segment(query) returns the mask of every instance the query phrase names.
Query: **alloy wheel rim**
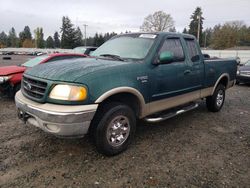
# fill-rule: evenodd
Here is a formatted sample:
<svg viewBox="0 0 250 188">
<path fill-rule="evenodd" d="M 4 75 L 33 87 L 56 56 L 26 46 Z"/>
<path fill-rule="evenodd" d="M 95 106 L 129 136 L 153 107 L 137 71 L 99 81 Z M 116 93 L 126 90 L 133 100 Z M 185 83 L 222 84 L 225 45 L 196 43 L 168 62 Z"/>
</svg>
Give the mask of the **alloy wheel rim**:
<svg viewBox="0 0 250 188">
<path fill-rule="evenodd" d="M 219 90 L 216 98 L 216 103 L 218 107 L 221 107 L 223 103 L 224 99 L 224 94 L 223 90 Z"/>
<path fill-rule="evenodd" d="M 129 137 L 130 129 L 130 124 L 128 118 L 122 115 L 118 116 L 117 116 L 109 123 L 106 135 L 108 141 L 110 145 L 114 147 L 118 147 L 122 145 L 127 139 Z"/>
</svg>

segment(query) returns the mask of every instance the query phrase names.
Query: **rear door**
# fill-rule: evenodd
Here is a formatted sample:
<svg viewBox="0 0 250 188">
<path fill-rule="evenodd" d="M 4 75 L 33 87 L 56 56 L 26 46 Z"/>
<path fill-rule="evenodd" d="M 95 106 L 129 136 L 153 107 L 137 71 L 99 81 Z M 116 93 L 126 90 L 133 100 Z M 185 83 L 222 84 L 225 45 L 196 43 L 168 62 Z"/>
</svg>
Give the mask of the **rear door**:
<svg viewBox="0 0 250 188">
<path fill-rule="evenodd" d="M 184 38 L 186 51 L 187 51 L 187 58 L 186 56 L 187 61 L 186 61 L 188 66 L 186 72 L 185 80 L 186 84 L 186 87 L 190 89 L 187 90 L 191 91 L 198 90 L 202 88 L 204 77 L 204 68 L 203 59 L 201 56 L 201 52 L 197 42 L 194 38 Z"/>
</svg>

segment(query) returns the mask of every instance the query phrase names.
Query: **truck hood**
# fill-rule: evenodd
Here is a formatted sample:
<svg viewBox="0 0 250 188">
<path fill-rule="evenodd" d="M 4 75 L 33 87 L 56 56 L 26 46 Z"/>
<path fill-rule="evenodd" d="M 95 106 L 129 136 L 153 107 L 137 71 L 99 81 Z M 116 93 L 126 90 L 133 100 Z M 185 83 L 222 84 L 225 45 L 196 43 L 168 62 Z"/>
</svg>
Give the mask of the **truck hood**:
<svg viewBox="0 0 250 188">
<path fill-rule="evenodd" d="M 17 73 L 23 73 L 26 69 L 26 67 L 18 66 L 6 66 L 4 67 L 0 67 L 0 76 L 6 76 Z"/>
<path fill-rule="evenodd" d="M 77 59 L 71 59 L 59 61 L 55 63 L 51 62 L 44 64 L 40 64 L 26 71 L 25 74 L 32 76 L 55 81 L 64 81 L 73 82 L 79 78 L 85 75 L 105 69 L 112 67 L 119 66 L 123 65 L 128 64 L 131 62 L 120 61 L 116 61 L 108 59 L 86 58 L 83 59 L 81 58 Z"/>
</svg>

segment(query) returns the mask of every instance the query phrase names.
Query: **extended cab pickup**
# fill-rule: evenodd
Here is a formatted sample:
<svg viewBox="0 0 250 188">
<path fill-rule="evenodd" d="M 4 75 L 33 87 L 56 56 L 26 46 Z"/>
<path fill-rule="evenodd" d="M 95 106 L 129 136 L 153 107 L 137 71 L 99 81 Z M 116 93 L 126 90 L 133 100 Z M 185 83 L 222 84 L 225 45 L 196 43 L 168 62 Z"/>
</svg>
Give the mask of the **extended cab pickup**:
<svg viewBox="0 0 250 188">
<path fill-rule="evenodd" d="M 105 43 L 94 52 L 91 58 L 64 60 L 58 63 L 50 63 L 39 65 L 25 72 L 22 82 L 21 90 L 16 94 L 15 99 L 19 118 L 29 123 L 57 136 L 70 137 L 80 137 L 88 133 L 94 140 L 98 150 L 107 155 L 115 155 L 125 150 L 128 146 L 135 134 L 136 126 L 136 119 L 143 119 L 149 122 L 158 122 L 197 107 L 197 100 L 205 98 L 208 110 L 214 112 L 220 111 L 224 103 L 226 89 L 233 86 L 236 78 L 237 64 L 235 59 L 204 59 L 204 58 L 194 36 L 174 33 L 158 32 L 160 33 L 135 33 L 116 36 Z"/>
</svg>

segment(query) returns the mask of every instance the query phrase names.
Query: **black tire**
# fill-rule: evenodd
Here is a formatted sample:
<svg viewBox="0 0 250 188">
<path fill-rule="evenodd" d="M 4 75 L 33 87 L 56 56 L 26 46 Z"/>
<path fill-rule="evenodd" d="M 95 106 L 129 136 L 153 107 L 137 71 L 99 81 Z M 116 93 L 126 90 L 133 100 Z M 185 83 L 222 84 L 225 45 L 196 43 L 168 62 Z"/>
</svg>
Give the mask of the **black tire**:
<svg viewBox="0 0 250 188">
<path fill-rule="evenodd" d="M 225 98 L 225 86 L 221 84 L 219 84 L 216 88 L 212 96 L 207 97 L 206 100 L 206 105 L 209 111 L 213 112 L 217 112 L 220 111 L 224 104 Z"/>
<path fill-rule="evenodd" d="M 111 102 L 106 104 L 105 104 L 98 109 L 97 113 L 94 118 L 90 130 L 90 136 L 94 138 L 94 141 L 98 151 L 99 152 L 105 155 L 110 156 L 116 155 L 126 150 L 133 138 L 135 134 L 136 128 L 136 117 L 134 111 L 128 106 L 124 104 L 115 102 Z M 111 122 L 116 120 L 116 118 L 121 118 L 121 121 L 129 122 L 120 124 L 116 134 L 115 135 L 116 139 L 114 140 L 118 141 L 119 133 L 122 138 L 125 137 L 121 145 L 115 146 L 111 144 L 118 144 L 116 143 L 111 143 L 112 141 L 111 136 L 112 138 L 114 132 L 112 134 L 108 134 L 112 131 L 117 131 L 112 128 L 118 124 L 114 124 Z M 128 133 L 122 133 L 123 129 L 127 129 Z M 117 120 L 119 124 L 121 122 Z M 108 135 L 110 135 L 110 139 L 109 139 Z"/>
</svg>

